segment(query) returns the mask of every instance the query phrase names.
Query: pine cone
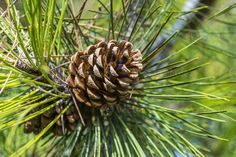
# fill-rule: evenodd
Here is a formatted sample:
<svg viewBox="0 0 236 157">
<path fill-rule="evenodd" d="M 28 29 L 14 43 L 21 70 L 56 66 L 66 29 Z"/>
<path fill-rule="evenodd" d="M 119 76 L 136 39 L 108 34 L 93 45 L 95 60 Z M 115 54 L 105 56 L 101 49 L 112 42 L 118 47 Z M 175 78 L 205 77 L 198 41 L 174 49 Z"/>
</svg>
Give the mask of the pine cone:
<svg viewBox="0 0 236 157">
<path fill-rule="evenodd" d="M 141 62 L 142 56 L 139 50 L 132 50 L 133 45 L 129 42 L 123 40 L 119 42 L 112 40 L 107 43 L 103 41 L 99 42 L 98 44 L 89 46 L 85 52 L 78 52 L 71 57 L 71 62 L 69 66 L 70 75 L 67 79 L 68 84 L 78 102 L 83 103 L 88 106 L 97 108 L 101 108 L 105 106 L 114 106 L 118 104 L 123 99 L 129 97 L 128 89 L 130 85 L 137 83 L 139 74 L 143 67 Z"/>
<path fill-rule="evenodd" d="M 41 131 L 60 114 L 69 101 L 62 100 L 56 105 L 57 106 L 46 111 L 42 114 L 24 123 L 24 131 L 25 133 L 29 133 L 33 132 L 36 134 L 37 134 Z M 60 135 L 59 136 L 63 135 L 63 126 L 64 128 L 64 129 L 69 131 L 73 131 L 76 129 L 79 118 L 78 112 L 75 107 L 76 106 L 71 106 L 65 113 L 50 129 L 46 134 L 46 135 L 52 132 L 56 135 Z M 30 112 L 32 113 L 29 114 L 32 114 L 37 111 L 41 109 L 39 108 L 37 108 Z"/>
</svg>

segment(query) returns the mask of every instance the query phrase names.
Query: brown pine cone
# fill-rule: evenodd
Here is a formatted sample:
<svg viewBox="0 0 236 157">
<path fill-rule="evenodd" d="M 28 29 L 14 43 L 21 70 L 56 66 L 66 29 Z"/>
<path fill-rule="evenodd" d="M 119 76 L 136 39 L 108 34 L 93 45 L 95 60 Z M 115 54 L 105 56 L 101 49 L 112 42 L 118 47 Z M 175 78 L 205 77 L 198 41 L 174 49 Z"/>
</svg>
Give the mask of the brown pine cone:
<svg viewBox="0 0 236 157">
<path fill-rule="evenodd" d="M 71 62 L 69 66 L 70 75 L 67 79 L 68 84 L 78 102 L 83 103 L 90 107 L 100 108 L 104 106 L 113 106 L 119 104 L 120 100 L 129 97 L 128 89 L 130 85 L 137 83 L 139 74 L 143 67 L 141 62 L 142 56 L 139 50 L 133 50 L 132 47 L 133 47 L 131 43 L 123 40 L 119 42 L 112 40 L 107 43 L 103 41 L 99 42 L 98 44 L 89 46 L 85 52 L 78 52 L 71 57 Z"/>
<path fill-rule="evenodd" d="M 59 102 L 56 107 L 54 107 L 46 111 L 42 114 L 35 117 L 24 123 L 24 131 L 25 133 L 29 133 L 33 132 L 36 134 L 37 134 L 41 131 L 60 114 L 64 108 L 65 105 L 68 105 L 68 101 L 62 100 L 64 101 L 59 101 Z M 79 119 L 78 111 L 76 110 L 75 106 L 71 106 L 61 117 L 50 129 L 46 134 L 46 135 L 52 132 L 56 135 L 63 135 L 63 128 L 70 131 L 74 131 L 76 129 Z M 31 111 L 30 115 L 37 111 L 41 109 L 39 108 L 34 109 L 36 110 Z"/>
</svg>

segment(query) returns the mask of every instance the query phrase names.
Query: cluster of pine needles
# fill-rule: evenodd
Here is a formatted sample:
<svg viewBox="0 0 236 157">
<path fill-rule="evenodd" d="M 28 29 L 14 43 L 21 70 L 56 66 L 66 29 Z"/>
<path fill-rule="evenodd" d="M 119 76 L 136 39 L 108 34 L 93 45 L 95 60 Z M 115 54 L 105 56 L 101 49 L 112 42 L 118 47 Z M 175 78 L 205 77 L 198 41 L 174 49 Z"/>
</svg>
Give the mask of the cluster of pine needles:
<svg viewBox="0 0 236 157">
<path fill-rule="evenodd" d="M 233 72 L 229 76 L 228 71 L 222 76 L 208 74 L 207 68 L 211 66 L 211 61 L 223 63 L 222 58 L 232 59 L 236 57 L 236 53 L 230 52 L 223 48 L 208 44 L 207 37 L 213 35 L 207 30 L 202 29 L 201 23 L 206 17 L 208 21 L 221 21 L 217 18 L 229 13 L 235 7 L 235 3 L 221 10 L 213 10 L 208 16 L 201 19 L 196 18 L 195 13 L 203 14 L 202 10 L 207 10 L 207 6 L 201 5 L 186 11 L 180 8 L 185 4 L 172 0 L 99 0 L 95 1 L 87 0 L 76 2 L 65 0 L 59 2 L 55 0 L 21 0 L 20 3 L 13 0 L 6 1 L 7 7 L 0 12 L 0 104 L 0 155 L 16 157 L 17 156 L 76 156 L 87 157 L 92 156 L 97 157 L 112 156 L 122 157 L 133 156 L 146 157 L 188 156 L 195 156 L 202 157 L 208 155 L 210 150 L 202 141 L 227 140 L 211 132 L 211 125 L 235 120 L 226 114 L 229 105 L 234 101 L 232 87 L 236 82 L 233 78 Z M 139 49 L 142 54 L 143 69 L 139 76 L 139 83 L 129 88 L 130 97 L 120 102 L 119 107 L 108 116 L 102 116 L 97 108 L 87 108 L 89 113 L 78 110 L 80 117 L 74 131 L 66 131 L 62 123 L 62 135 L 58 136 L 48 132 L 65 114 L 71 106 L 78 106 L 78 103 L 67 89 L 68 87 L 66 79 L 69 74 L 68 68 L 72 55 L 79 51 L 84 51 L 89 45 L 93 45 L 101 41 L 109 42 L 111 40 L 121 41 L 126 40 L 133 44 L 134 49 Z M 64 101 L 63 109 L 37 133 L 24 134 L 24 124 L 55 107 Z M 185 27 L 175 27 L 177 22 L 184 23 Z M 190 29 L 194 21 L 198 28 Z M 89 119 L 91 123 L 84 123 L 83 119 Z M 224 66 L 231 67 L 229 60 Z"/>
</svg>

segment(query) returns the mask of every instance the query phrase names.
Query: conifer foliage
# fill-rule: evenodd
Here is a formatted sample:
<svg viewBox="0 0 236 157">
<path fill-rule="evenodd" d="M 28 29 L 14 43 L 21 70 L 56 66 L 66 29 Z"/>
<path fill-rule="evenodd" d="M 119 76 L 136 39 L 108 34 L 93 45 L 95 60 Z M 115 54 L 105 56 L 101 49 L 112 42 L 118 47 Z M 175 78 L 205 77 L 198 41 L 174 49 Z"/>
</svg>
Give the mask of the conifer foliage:
<svg viewBox="0 0 236 157">
<path fill-rule="evenodd" d="M 180 11 L 183 4 L 170 0 L 166 1 L 158 0 L 98 0 L 94 1 L 86 0 L 75 2 L 67 0 L 58 1 L 54 0 L 22 0 L 17 3 L 12 0 L 8 0 L 6 9 L 1 11 L 0 24 L 0 35 L 1 39 L 0 52 L 0 90 L 0 132 L 3 138 L 4 147 L 0 152 L 6 156 L 92 156 L 96 157 L 115 156 L 121 157 L 132 156 L 146 157 L 153 156 L 205 156 L 207 152 L 203 143 L 195 141 L 203 139 L 226 140 L 210 132 L 210 123 L 219 123 L 227 119 L 234 120 L 224 114 L 222 109 L 217 110 L 213 105 L 207 106 L 205 102 L 220 102 L 231 101 L 225 94 L 206 93 L 206 89 L 211 89 L 212 85 L 225 84 L 235 84 L 233 80 L 225 79 L 224 82 L 212 78 L 204 74 L 207 58 L 200 59 L 203 53 L 197 47 L 202 44 L 204 37 L 196 33 L 194 37 L 177 46 L 178 40 L 184 40 L 186 33 L 190 26 L 177 29 L 175 20 L 187 15 L 193 16 L 194 11 L 199 13 L 207 7 L 203 5 L 188 11 Z M 183 53 L 191 54 L 192 47 L 199 51 L 200 57 L 193 55 L 184 56 Z M 218 16 L 221 12 L 211 17 Z"/>
</svg>

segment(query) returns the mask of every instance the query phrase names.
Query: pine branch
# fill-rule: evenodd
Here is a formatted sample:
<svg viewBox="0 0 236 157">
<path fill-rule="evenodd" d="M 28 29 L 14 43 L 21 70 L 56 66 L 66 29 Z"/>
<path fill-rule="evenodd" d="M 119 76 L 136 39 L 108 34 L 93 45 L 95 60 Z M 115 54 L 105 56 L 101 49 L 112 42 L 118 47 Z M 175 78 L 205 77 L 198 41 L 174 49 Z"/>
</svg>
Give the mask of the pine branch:
<svg viewBox="0 0 236 157">
<path fill-rule="evenodd" d="M 0 87 L 5 89 L 2 93 L 0 99 L 0 133 L 8 136 L 4 141 L 0 141 L 1 146 L 6 143 L 7 147 L 2 154 L 17 156 L 30 156 L 34 155 L 43 156 L 133 156 L 175 156 L 179 153 L 183 156 L 206 156 L 209 147 L 205 147 L 204 142 L 212 140 L 227 140 L 214 134 L 211 129 L 212 124 L 218 124 L 223 123 L 227 120 L 236 121 L 225 114 L 227 104 L 232 100 L 235 81 L 232 76 L 225 76 L 219 79 L 211 76 L 206 62 L 214 60 L 213 54 L 208 56 L 203 52 L 195 53 L 204 41 L 202 37 L 195 37 L 191 40 L 185 39 L 188 35 L 184 33 L 187 28 L 193 31 L 198 28 L 192 27 L 193 17 L 202 18 L 207 15 L 199 1 L 187 1 L 180 12 L 176 5 L 183 6 L 179 1 L 153 1 L 149 0 L 129 1 L 94 1 L 92 7 L 90 2 L 85 0 L 80 7 L 71 5 L 68 0 L 63 0 L 60 4 L 53 0 L 39 1 L 23 0 L 24 8 L 22 13 L 28 24 L 23 26 L 14 4 L 9 8 L 11 12 L 11 20 L 0 16 L 0 34 L 1 38 L 0 57 L 1 64 Z M 206 41 L 205 47 L 200 48 L 210 47 Z M 180 40 L 176 35 L 182 35 Z M 234 56 L 233 52 L 227 55 Z M 4 74 L 11 72 L 9 76 Z M 13 91 L 17 92 L 9 95 Z"/>
</svg>

